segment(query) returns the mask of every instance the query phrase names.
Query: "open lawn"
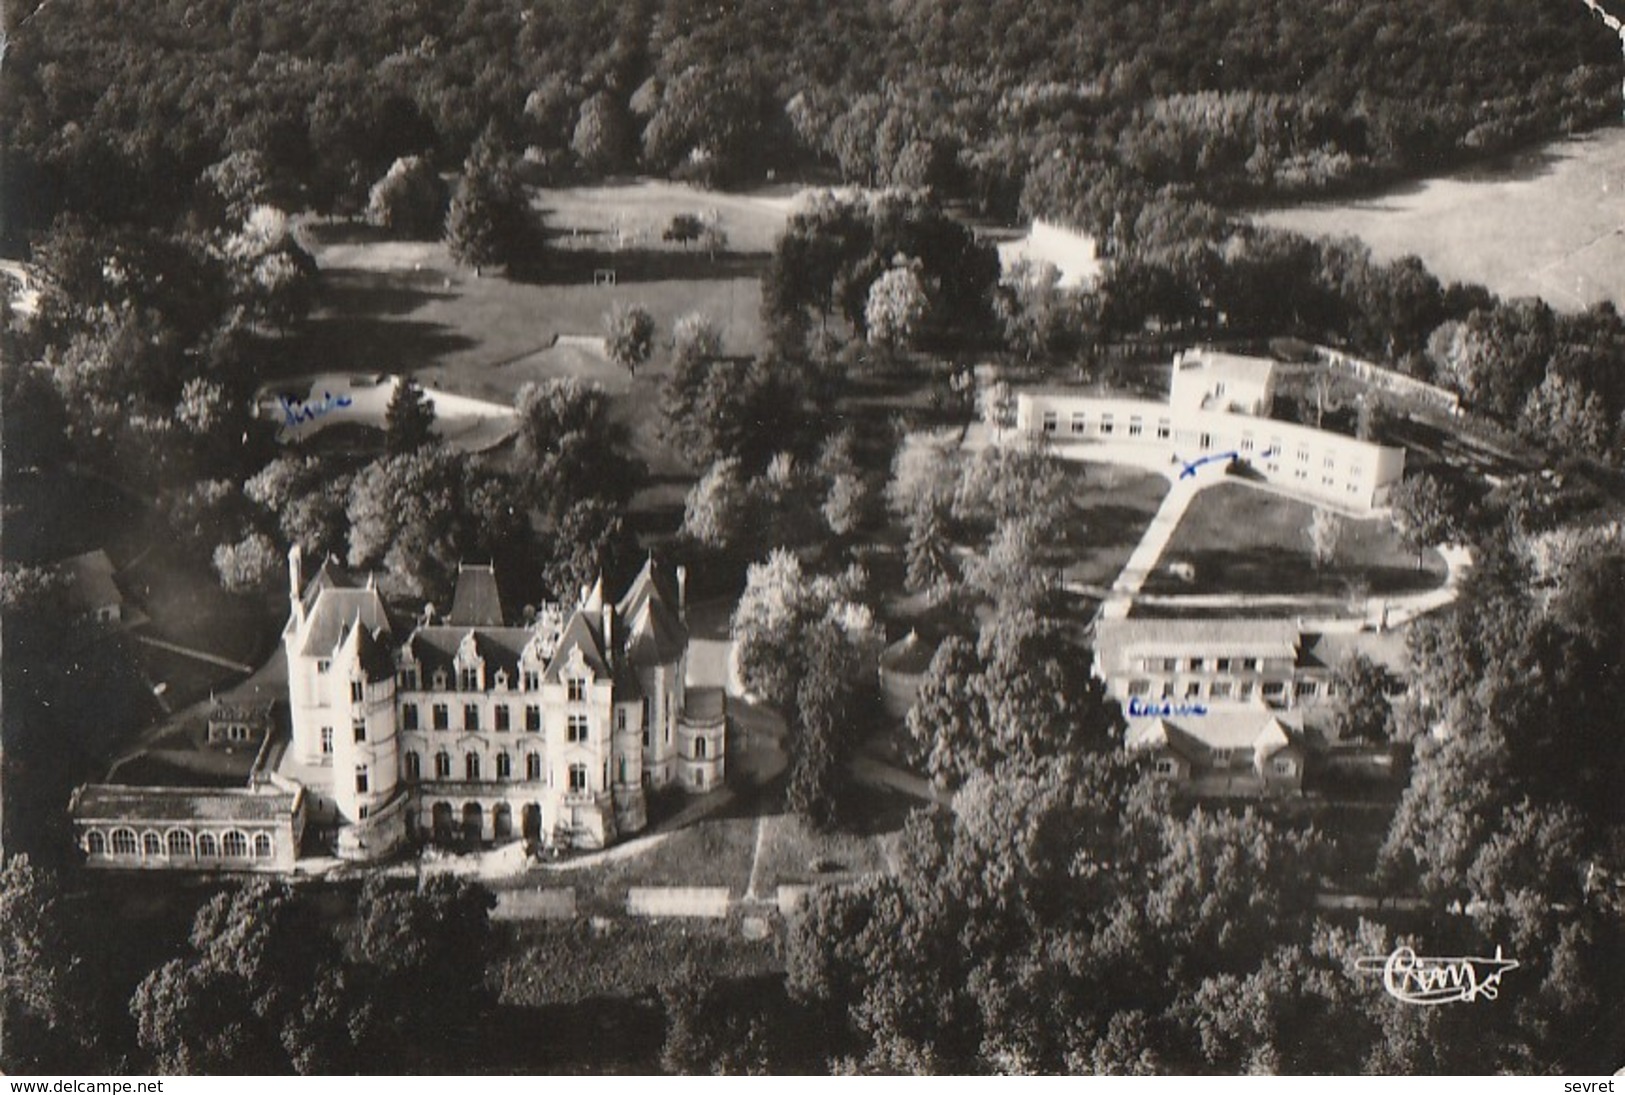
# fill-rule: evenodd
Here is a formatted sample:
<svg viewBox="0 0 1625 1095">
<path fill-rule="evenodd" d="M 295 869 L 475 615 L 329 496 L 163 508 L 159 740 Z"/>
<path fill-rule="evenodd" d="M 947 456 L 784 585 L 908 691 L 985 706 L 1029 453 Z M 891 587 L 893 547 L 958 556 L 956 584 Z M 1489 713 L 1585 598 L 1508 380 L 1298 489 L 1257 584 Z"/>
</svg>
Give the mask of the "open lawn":
<svg viewBox="0 0 1625 1095">
<path fill-rule="evenodd" d="M 694 475 L 659 436 L 660 387 L 670 368 L 670 335 L 675 319 L 698 310 L 718 322 L 727 352 L 752 355 L 763 350 L 760 276 L 787 214 L 788 198 L 713 194 L 674 184 L 647 183 L 537 191 L 533 200 L 548 242 L 509 271 L 475 271 L 457 266 L 438 241 L 402 241 L 355 223 L 307 222 L 299 230 L 321 269 L 317 308 L 298 330 L 268 344 L 260 372 L 269 383 L 292 383 L 331 371 L 360 376 L 413 373 L 428 387 L 508 405 L 526 383 L 567 376 L 598 384 L 612 395 L 614 415 L 628 428 L 633 455 L 648 467 L 652 482 L 634 501 L 634 517 L 642 532 L 673 526 Z M 658 327 L 654 357 L 634 375 L 609 360 L 599 348 L 573 340 L 601 338 L 604 317 L 617 303 L 648 307 Z M 716 254 L 662 240 L 664 229 L 679 212 L 715 217 L 728 241 Z M 614 285 L 595 284 L 604 273 L 613 271 Z"/>
<path fill-rule="evenodd" d="M 1402 547 L 1387 519 L 1346 520 L 1334 563 L 1317 572 L 1312 563 L 1307 532 L 1314 506 L 1242 484 L 1223 482 L 1196 495 L 1145 585 L 1144 592 L 1154 594 L 1307 594 L 1333 596 L 1347 594 L 1350 583 L 1363 583 L 1370 595 L 1409 593 L 1435 588 L 1444 582 L 1446 568 L 1436 552 L 1427 552 L 1419 572 L 1415 554 Z M 1171 563 L 1193 564 L 1195 580 L 1183 581 L 1170 571 Z"/>
<path fill-rule="evenodd" d="M 1069 584 L 1109 586 L 1126 563 L 1169 489 L 1165 477 L 1130 467 L 1094 464 L 1066 466 L 1080 480 L 1066 531 L 1066 543 L 1061 549 L 1063 580 Z"/>
<path fill-rule="evenodd" d="M 734 897 L 742 896 L 747 888 L 755 845 L 757 819 L 753 816 L 712 817 L 680 830 L 645 852 L 589 868 L 551 873 L 545 879 L 551 885 L 575 886 L 578 906 L 583 913 L 616 914 L 624 911 L 628 888 L 650 886 L 726 887 Z"/>
<path fill-rule="evenodd" d="M 1441 279 L 1481 283 L 1504 297 L 1539 295 L 1560 309 L 1575 310 L 1606 299 L 1625 307 L 1625 189 L 1619 182 L 1625 171 L 1625 129 L 1616 127 L 1581 136 L 1565 138 L 1511 156 L 1499 163 L 1421 182 L 1403 183 L 1383 193 L 1355 200 L 1300 204 L 1255 215 L 1261 223 L 1311 234 L 1353 235 L 1369 245 L 1380 261 L 1415 253 Z"/>
</svg>

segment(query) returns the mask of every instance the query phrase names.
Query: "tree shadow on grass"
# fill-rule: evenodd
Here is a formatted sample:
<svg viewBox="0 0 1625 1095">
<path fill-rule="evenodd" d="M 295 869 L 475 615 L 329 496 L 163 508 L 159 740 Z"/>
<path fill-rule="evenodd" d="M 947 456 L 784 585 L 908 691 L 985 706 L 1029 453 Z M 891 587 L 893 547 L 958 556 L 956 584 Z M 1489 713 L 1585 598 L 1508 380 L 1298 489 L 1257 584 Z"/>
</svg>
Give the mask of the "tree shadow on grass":
<svg viewBox="0 0 1625 1095">
<path fill-rule="evenodd" d="M 643 282 L 733 280 L 759 277 L 767 267 L 768 259 L 765 255 L 719 252 L 714 258 L 702 251 L 605 251 L 585 249 L 549 251 L 511 263 L 507 274 L 515 282 L 539 285 L 592 285 L 599 271 L 612 271 L 617 285 Z"/>
<path fill-rule="evenodd" d="M 454 332 L 442 323 L 349 315 L 318 318 L 308 321 L 299 333 L 282 345 L 278 358 L 301 371 L 316 367 L 355 372 L 400 372 L 436 364 L 444 356 L 476 347 L 476 340 Z"/>
<path fill-rule="evenodd" d="M 389 316 L 407 315 L 433 302 L 454 300 L 456 296 L 446 285 L 447 279 L 442 272 L 432 270 L 383 272 L 347 269 L 326 271 L 322 276 L 322 315 Z"/>
</svg>

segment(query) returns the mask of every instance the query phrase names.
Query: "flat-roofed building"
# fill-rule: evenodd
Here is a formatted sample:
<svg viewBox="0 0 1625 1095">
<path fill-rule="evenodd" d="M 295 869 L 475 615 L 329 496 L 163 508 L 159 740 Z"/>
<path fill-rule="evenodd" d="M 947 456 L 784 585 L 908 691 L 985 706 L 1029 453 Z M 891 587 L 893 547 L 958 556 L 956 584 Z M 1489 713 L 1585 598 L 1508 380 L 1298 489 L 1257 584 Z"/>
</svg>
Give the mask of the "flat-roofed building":
<svg viewBox="0 0 1625 1095">
<path fill-rule="evenodd" d="M 1216 410 L 1181 410 L 1154 401 L 1094 396 L 1059 388 L 1040 388 L 1017 392 L 1017 432 L 1046 438 L 1057 444 L 1115 443 L 1154 447 L 1166 451 L 1170 464 L 1220 459 L 1293 494 L 1358 512 L 1370 512 L 1386 506 L 1392 490 L 1404 476 L 1404 449 L 1384 446 L 1308 426 Z"/>
</svg>

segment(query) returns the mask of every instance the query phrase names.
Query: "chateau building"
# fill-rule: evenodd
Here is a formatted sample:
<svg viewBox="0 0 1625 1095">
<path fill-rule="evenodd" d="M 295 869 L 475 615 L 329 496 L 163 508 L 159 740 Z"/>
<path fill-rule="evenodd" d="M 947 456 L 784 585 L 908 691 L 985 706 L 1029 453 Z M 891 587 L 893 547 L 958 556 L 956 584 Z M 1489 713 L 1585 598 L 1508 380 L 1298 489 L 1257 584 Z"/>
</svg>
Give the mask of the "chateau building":
<svg viewBox="0 0 1625 1095">
<path fill-rule="evenodd" d="M 73 809 L 82 847 L 92 865 L 202 868 L 287 869 L 306 826 L 332 834 L 335 854 L 354 861 L 378 860 L 413 839 L 483 843 L 522 837 L 554 846 L 597 848 L 645 827 L 648 791 L 672 785 L 701 793 L 721 786 L 725 773 L 725 710 L 720 690 L 688 688 L 684 570 L 677 568 L 675 592 L 666 588 L 651 559 L 617 602 L 606 598 L 601 580 L 570 607 L 548 604 L 520 624 L 507 619 L 490 566 L 462 566 L 449 615 L 404 621 L 392 613 L 370 576 L 361 580 L 329 561 L 307 580 L 298 547 L 289 553 L 289 617 L 281 638 L 287 663 L 287 723 L 267 737 L 245 790 L 206 792 L 178 788 L 93 786 L 81 789 Z M 168 843 L 196 815 L 246 836 L 246 855 L 199 855 L 200 837 Z M 287 824 L 263 840 L 246 829 L 248 813 L 263 822 L 268 800 L 274 796 Z M 142 816 L 162 813 L 155 843 L 146 839 Z M 221 853 L 223 835 L 205 845 Z"/>
</svg>

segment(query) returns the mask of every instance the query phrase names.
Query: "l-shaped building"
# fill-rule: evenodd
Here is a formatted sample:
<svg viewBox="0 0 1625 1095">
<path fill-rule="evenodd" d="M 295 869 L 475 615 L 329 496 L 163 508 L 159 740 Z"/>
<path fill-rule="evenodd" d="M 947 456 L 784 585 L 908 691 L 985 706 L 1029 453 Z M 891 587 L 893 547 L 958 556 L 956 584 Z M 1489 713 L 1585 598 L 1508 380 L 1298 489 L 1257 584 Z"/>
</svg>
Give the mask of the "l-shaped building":
<svg viewBox="0 0 1625 1095">
<path fill-rule="evenodd" d="M 1167 402 L 1088 395 L 1061 387 L 1030 389 L 1016 393 L 1016 429 L 1061 444 L 1113 443 L 1145 446 L 1166 452 L 1169 464 L 1224 458 L 1284 490 L 1364 514 L 1383 508 L 1404 474 L 1404 450 L 1268 417 L 1281 366 L 1269 360 L 1195 349 L 1175 356 Z"/>
</svg>

